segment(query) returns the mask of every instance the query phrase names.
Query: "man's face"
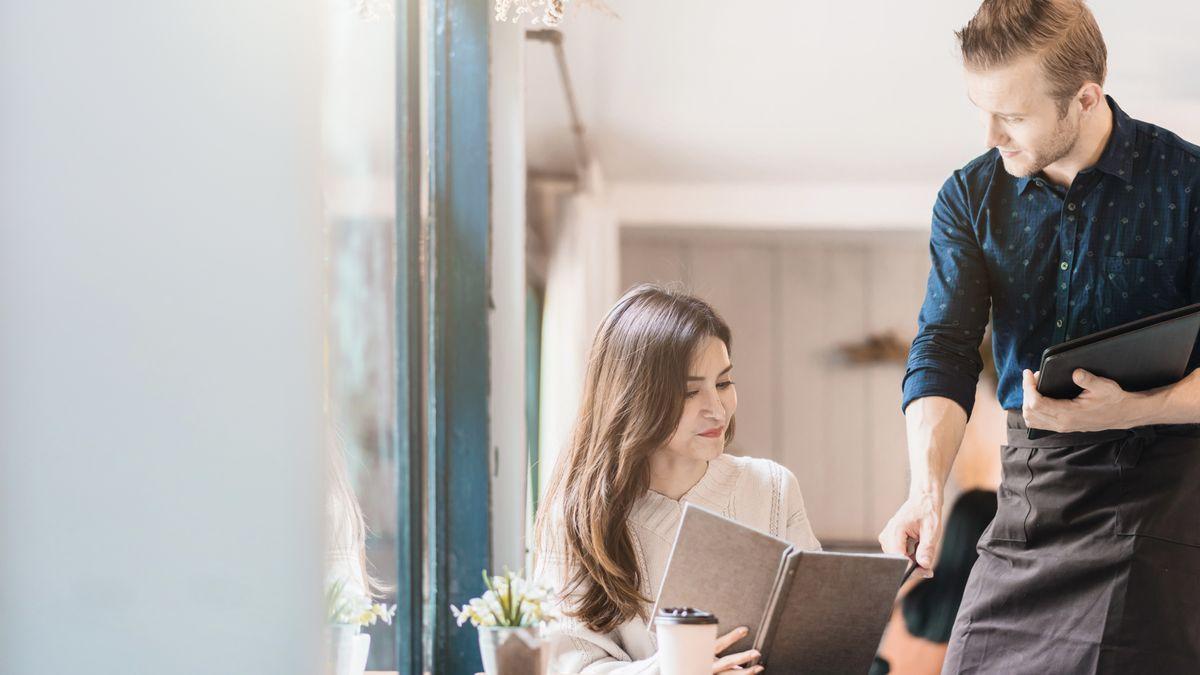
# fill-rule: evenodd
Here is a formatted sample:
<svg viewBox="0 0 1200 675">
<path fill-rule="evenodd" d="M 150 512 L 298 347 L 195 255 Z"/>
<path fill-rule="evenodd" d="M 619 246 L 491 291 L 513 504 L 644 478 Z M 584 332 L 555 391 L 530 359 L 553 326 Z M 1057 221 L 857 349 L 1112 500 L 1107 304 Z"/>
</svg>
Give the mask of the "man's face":
<svg viewBox="0 0 1200 675">
<path fill-rule="evenodd" d="M 980 111 L 986 131 L 986 145 L 1000 149 L 1006 171 L 1015 177 L 1032 176 L 1071 153 L 1079 137 L 1080 117 L 1079 106 L 1073 100 L 1065 117 L 1060 116 L 1058 104 L 1049 93 L 1042 71 L 1035 57 L 1030 56 L 1017 60 L 1007 65 L 984 71 L 967 69 L 966 76 L 969 99 Z"/>
</svg>

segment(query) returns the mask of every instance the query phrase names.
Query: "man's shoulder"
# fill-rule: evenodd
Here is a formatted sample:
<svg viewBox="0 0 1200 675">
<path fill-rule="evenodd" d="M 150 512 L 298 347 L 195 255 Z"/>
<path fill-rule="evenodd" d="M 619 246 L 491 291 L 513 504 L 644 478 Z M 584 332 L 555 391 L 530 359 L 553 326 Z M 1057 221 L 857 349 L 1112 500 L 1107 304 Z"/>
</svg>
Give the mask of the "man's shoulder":
<svg viewBox="0 0 1200 675">
<path fill-rule="evenodd" d="M 1144 159 L 1146 163 L 1163 160 L 1180 163 L 1184 171 L 1191 175 L 1200 175 L 1200 146 L 1183 138 L 1178 134 L 1161 126 L 1141 120 L 1131 119 L 1134 126 L 1136 146 L 1142 150 L 1149 150 L 1151 154 Z"/>
<path fill-rule="evenodd" d="M 962 197 L 981 193 L 987 189 L 995 178 L 997 170 L 1001 165 L 999 151 L 995 148 L 991 148 L 953 171 L 943 184 L 941 191 L 946 196 L 954 195 Z"/>
<path fill-rule="evenodd" d="M 968 176 L 974 177 L 985 175 L 990 178 L 1000 162 L 1000 158 L 998 149 L 993 147 L 969 161 L 955 172 Z"/>
</svg>

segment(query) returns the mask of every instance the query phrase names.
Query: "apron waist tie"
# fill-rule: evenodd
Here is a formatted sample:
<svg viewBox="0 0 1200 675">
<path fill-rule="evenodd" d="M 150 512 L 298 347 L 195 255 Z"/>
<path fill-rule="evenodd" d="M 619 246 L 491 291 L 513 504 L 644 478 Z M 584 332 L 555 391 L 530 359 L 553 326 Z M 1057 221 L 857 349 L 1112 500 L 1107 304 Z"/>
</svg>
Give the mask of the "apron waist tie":
<svg viewBox="0 0 1200 675">
<path fill-rule="evenodd" d="M 1118 429 L 1089 432 L 1075 432 L 1055 433 L 1036 439 L 1030 439 L 1028 430 L 1020 411 L 1008 411 L 1007 428 L 1008 445 L 1012 447 L 1027 448 L 1053 448 L 1089 445 L 1118 441 L 1123 441 L 1118 461 L 1123 466 L 1135 466 L 1142 450 L 1160 436 L 1200 438 L 1200 424 L 1160 425 L 1138 427 L 1131 429 Z"/>
</svg>

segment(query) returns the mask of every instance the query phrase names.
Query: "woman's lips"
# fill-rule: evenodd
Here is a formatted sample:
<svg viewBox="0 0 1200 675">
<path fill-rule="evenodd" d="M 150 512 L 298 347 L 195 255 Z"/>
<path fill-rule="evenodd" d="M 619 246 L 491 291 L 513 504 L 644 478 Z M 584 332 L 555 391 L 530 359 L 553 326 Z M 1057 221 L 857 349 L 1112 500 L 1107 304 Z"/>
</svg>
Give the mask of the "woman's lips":
<svg viewBox="0 0 1200 675">
<path fill-rule="evenodd" d="M 708 430 L 698 435 L 700 435 L 709 438 L 715 438 L 721 435 L 723 431 L 723 427 L 719 427 L 712 429 Z"/>
</svg>

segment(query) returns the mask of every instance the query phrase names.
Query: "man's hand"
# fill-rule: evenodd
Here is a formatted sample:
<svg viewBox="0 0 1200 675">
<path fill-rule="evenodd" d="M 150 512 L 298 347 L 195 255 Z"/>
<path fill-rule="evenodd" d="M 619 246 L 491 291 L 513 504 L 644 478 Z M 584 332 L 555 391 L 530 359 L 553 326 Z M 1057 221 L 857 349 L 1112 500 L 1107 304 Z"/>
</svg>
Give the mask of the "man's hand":
<svg viewBox="0 0 1200 675">
<path fill-rule="evenodd" d="M 925 578 L 931 578 L 938 543 L 940 539 L 942 498 L 940 493 L 928 492 L 920 494 L 911 495 L 886 525 L 878 539 L 884 552 L 899 555 L 903 555 L 914 561 L 919 566 L 914 573 Z M 909 543 L 915 544 L 915 551 Z"/>
<path fill-rule="evenodd" d="M 943 493 L 949 472 L 963 438 L 967 423 L 967 411 L 953 399 L 937 396 L 929 396 L 914 400 L 906 408 L 905 415 L 911 477 L 908 498 L 888 522 L 879 536 L 881 547 L 887 553 L 906 556 L 918 566 L 914 573 L 926 578 L 931 578 L 940 537 Z"/>
<path fill-rule="evenodd" d="M 1027 369 L 1023 371 L 1023 388 L 1024 396 L 1022 412 L 1026 425 L 1030 428 L 1056 432 L 1081 432 L 1131 428 L 1140 424 L 1138 413 L 1142 396 L 1138 394 L 1124 391 L 1116 382 L 1080 369 L 1073 372 L 1073 381 L 1084 391 L 1072 400 L 1053 399 L 1041 395 L 1036 388 L 1038 374 Z"/>
</svg>

